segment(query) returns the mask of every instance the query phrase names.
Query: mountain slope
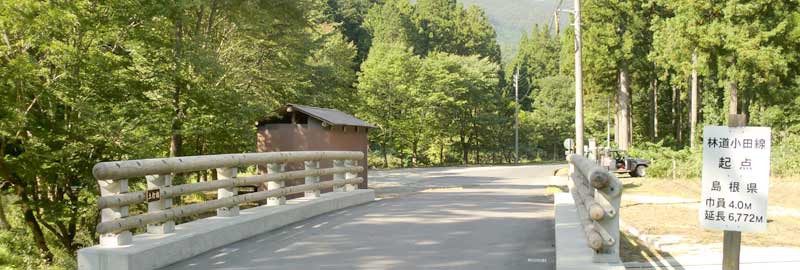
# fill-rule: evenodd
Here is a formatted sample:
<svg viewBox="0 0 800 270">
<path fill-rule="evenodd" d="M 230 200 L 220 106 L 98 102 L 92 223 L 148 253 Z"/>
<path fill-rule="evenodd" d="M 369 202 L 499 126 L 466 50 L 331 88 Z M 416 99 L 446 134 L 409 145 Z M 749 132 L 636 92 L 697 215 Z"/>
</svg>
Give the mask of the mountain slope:
<svg viewBox="0 0 800 270">
<path fill-rule="evenodd" d="M 491 22 L 495 27 L 497 32 L 498 42 L 501 46 L 504 60 L 509 59 L 516 53 L 518 44 L 523 32 L 530 32 L 534 24 L 544 25 L 545 24 L 552 24 L 554 10 L 558 4 L 559 0 L 458 0 L 466 6 L 472 5 L 476 5 L 484 9 Z M 568 23 L 568 14 L 561 13 L 560 19 L 562 30 Z M 572 8 L 572 1 L 563 1 L 562 8 Z"/>
</svg>

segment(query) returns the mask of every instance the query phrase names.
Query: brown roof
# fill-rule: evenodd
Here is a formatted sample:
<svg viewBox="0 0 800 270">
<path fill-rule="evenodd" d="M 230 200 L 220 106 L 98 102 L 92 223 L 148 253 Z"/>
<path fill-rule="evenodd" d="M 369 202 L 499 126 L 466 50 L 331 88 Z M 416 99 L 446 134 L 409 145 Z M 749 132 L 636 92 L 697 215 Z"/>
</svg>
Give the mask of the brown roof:
<svg viewBox="0 0 800 270">
<path fill-rule="evenodd" d="M 288 103 L 279 110 L 280 114 L 287 114 L 287 108 L 291 108 L 317 119 L 332 126 L 353 126 L 375 128 L 375 126 L 346 113 L 333 109 L 321 108 L 296 104 Z"/>
</svg>

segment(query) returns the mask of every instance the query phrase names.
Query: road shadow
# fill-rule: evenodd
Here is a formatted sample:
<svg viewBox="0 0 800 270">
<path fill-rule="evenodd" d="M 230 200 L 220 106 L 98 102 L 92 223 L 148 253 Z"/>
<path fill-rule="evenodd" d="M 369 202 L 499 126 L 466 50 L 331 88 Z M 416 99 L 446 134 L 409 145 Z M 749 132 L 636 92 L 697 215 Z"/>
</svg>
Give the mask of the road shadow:
<svg viewBox="0 0 800 270">
<path fill-rule="evenodd" d="M 637 238 L 626 233 L 620 232 L 621 241 L 620 244 L 620 253 L 626 269 L 667 269 L 684 270 L 685 268 L 675 259 L 671 253 L 651 248 L 650 248 L 643 242 Z"/>
<path fill-rule="evenodd" d="M 534 269 L 553 270 L 555 259 L 552 204 L 541 198 L 545 196 L 537 191 L 523 190 L 510 194 L 500 189 L 495 190 L 490 187 L 467 190 L 439 191 L 377 201 L 311 218 L 231 245 L 209 251 L 190 260 L 171 265 L 166 269 Z M 497 187 L 512 188 L 517 186 L 499 182 Z"/>
<path fill-rule="evenodd" d="M 623 183 L 623 190 L 631 188 L 636 188 L 641 186 L 641 184 L 639 183 L 633 182 Z"/>
</svg>

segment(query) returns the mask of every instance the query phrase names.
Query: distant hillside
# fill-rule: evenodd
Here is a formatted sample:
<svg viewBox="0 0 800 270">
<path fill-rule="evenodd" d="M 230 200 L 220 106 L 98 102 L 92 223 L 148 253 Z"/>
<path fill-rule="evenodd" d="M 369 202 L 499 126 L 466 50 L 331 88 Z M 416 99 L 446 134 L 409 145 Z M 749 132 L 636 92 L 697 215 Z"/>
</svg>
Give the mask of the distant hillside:
<svg viewBox="0 0 800 270">
<path fill-rule="evenodd" d="M 499 43 L 502 49 L 504 62 L 512 57 L 516 54 L 518 43 L 521 37 L 522 32 L 530 32 L 534 24 L 551 24 L 553 19 L 553 13 L 559 0 L 458 0 L 466 6 L 475 5 L 483 8 L 486 12 L 496 29 Z M 568 25 L 568 21 L 567 14 L 561 13 L 561 23 L 562 28 Z M 564 1 L 562 8 L 572 8 L 572 1 Z"/>
</svg>

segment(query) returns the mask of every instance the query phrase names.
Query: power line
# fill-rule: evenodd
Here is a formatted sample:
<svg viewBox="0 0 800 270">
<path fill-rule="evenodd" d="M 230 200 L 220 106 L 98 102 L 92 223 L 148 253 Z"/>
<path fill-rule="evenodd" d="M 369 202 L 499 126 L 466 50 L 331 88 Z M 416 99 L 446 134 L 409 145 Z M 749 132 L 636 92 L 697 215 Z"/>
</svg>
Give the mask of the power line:
<svg viewBox="0 0 800 270">
<path fill-rule="evenodd" d="M 553 28 L 554 24 L 557 30 L 559 26 L 557 25 L 561 22 L 558 19 L 557 11 L 558 13 L 558 11 L 561 7 L 563 3 L 563 0 L 559 0 L 559 2 L 557 6 L 554 9 L 552 13 L 550 22 L 555 22 L 548 25 L 548 32 L 552 30 L 551 28 L 552 26 Z"/>
</svg>

